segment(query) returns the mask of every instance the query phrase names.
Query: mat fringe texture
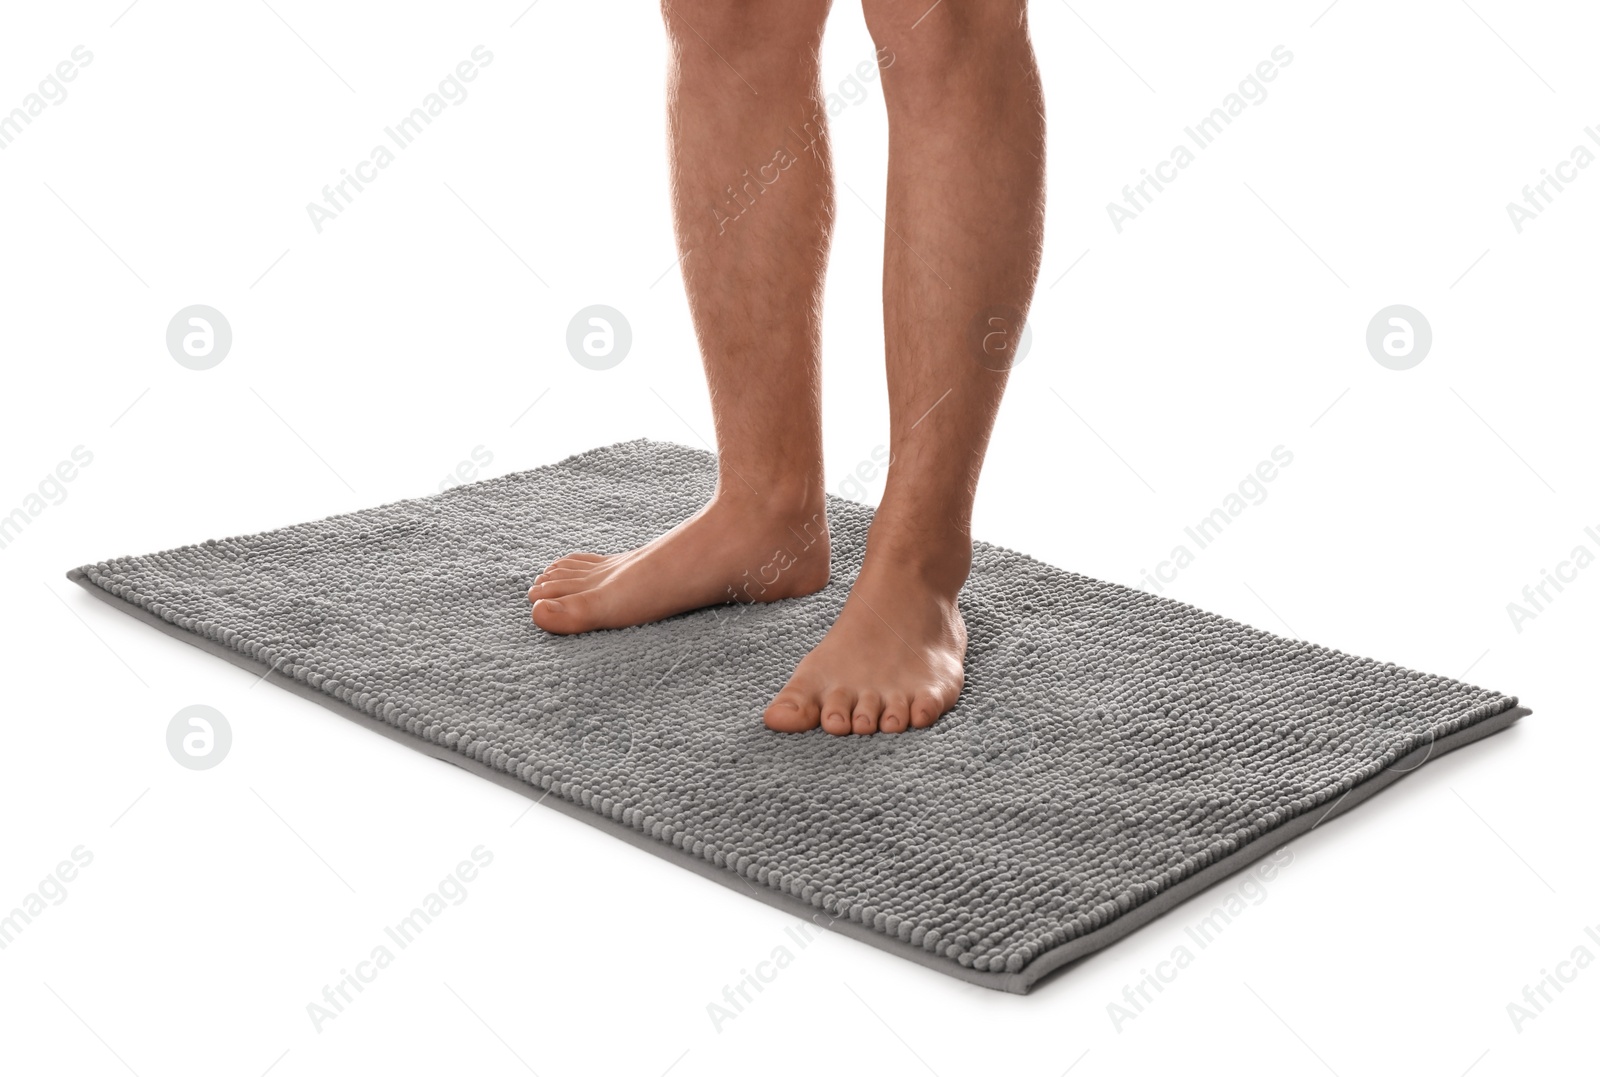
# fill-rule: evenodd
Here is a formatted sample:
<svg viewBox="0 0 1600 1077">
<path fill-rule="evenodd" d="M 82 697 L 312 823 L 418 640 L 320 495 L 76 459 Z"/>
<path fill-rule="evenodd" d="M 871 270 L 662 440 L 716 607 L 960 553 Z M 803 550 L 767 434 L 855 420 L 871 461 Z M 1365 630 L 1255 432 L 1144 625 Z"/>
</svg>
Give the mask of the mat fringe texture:
<svg viewBox="0 0 1600 1077">
<path fill-rule="evenodd" d="M 1503 728 L 1527 712 L 1510 696 L 1260 631 L 1178 602 L 1061 570 L 980 542 L 961 606 L 970 631 L 966 685 L 957 707 L 930 729 L 870 737 L 774 734 L 761 727 L 760 711 L 835 618 L 862 559 L 870 508 L 830 498 L 834 580 L 819 594 L 775 603 L 706 609 L 637 628 L 556 638 L 530 624 L 525 589 L 545 564 L 573 550 L 618 551 L 643 543 L 697 510 L 715 485 L 714 457 L 679 445 L 637 440 L 438 494 L 269 532 L 86 565 L 68 575 L 114 606 L 390 735 L 524 792 L 764 901 L 964 980 L 1021 994 L 1052 969 L 1101 947 L 1445 751 Z"/>
</svg>

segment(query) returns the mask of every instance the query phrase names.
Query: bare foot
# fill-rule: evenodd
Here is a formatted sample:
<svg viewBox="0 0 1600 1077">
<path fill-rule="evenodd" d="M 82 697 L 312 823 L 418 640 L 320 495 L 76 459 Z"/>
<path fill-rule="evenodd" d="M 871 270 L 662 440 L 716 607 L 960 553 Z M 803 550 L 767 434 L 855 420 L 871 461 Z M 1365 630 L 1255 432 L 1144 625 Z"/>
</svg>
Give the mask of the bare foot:
<svg viewBox="0 0 1600 1077">
<path fill-rule="evenodd" d="M 864 566 L 835 624 L 817 646 L 801 661 L 785 687 L 764 711 L 765 726 L 779 732 L 800 732 L 820 726 L 833 735 L 891 733 L 930 726 L 955 704 L 963 684 L 963 662 L 968 635 L 955 598 L 966 572 L 930 574 L 909 567 L 897 557 L 877 557 L 870 544 Z"/>
<path fill-rule="evenodd" d="M 689 610 L 727 602 L 770 601 L 812 593 L 825 586 L 829 578 L 829 541 L 821 491 L 812 496 L 788 498 L 777 495 L 737 497 L 720 493 L 700 512 L 645 546 L 620 554 L 575 553 L 553 562 L 528 590 L 534 623 L 550 633 L 567 634 L 644 624 Z"/>
</svg>

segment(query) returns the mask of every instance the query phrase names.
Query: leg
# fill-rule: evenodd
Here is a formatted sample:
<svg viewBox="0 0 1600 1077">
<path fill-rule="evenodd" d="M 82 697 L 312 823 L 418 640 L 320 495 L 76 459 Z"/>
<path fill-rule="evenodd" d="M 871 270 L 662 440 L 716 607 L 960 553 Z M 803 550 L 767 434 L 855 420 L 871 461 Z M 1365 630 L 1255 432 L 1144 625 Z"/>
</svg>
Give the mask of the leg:
<svg viewBox="0 0 1600 1077">
<path fill-rule="evenodd" d="M 885 494 L 870 531 L 864 565 L 838 620 L 765 713 L 769 728 L 794 731 L 821 724 L 830 734 L 894 732 L 930 725 L 955 703 L 963 682 L 966 631 L 955 600 L 971 566 L 969 526 L 978 476 L 1008 372 L 1004 333 L 1017 327 L 1029 304 L 1037 270 L 1043 223 L 1044 129 L 1041 87 L 1026 27 L 1024 0 L 945 0 L 930 11 L 929 0 L 864 0 L 869 30 L 885 53 L 884 90 L 891 120 L 884 295 L 892 457 Z"/>
<path fill-rule="evenodd" d="M 549 632 L 566 633 L 634 625 L 723 601 L 765 601 L 814 592 L 828 582 L 829 564 L 820 427 L 820 301 L 833 215 L 832 177 L 816 56 L 830 0 L 787 0 L 781 7 L 752 0 L 665 0 L 662 8 L 671 47 L 668 106 L 673 203 L 681 263 L 713 405 L 719 454 L 719 480 L 712 502 L 670 532 L 641 548 L 610 556 L 579 552 L 554 562 L 529 589 L 534 622 Z"/>
</svg>

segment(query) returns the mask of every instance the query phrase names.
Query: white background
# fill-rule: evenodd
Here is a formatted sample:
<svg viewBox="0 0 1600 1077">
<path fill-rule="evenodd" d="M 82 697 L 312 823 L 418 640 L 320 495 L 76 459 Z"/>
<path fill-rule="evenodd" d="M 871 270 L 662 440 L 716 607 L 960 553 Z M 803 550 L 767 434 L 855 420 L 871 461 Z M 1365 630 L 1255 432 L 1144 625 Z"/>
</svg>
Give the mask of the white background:
<svg viewBox="0 0 1600 1077">
<path fill-rule="evenodd" d="M 1505 734 L 1450 756 L 1292 845 L 1293 859 L 1249 910 L 1133 1020 L 1116 1026 L 1106 1007 L 1177 947 L 1234 879 L 1021 999 L 973 988 L 836 935 L 813 942 L 736 1019 L 714 1027 L 706 1006 L 787 939 L 787 916 L 385 739 L 93 602 L 62 578 L 73 564 L 273 527 L 431 491 L 477 448 L 497 475 L 638 435 L 698 444 L 712 431 L 678 273 L 665 188 L 661 20 L 645 0 L 315 5 L 298 0 L 5 3 L 0 27 L 0 111 L 15 107 L 79 44 L 94 54 L 68 91 L 0 153 L 0 337 L 5 375 L 0 514 L 19 506 L 77 445 L 94 458 L 0 555 L 8 696 L 0 912 L 23 900 L 78 845 L 94 860 L 0 955 L 1 1054 L 11 1072 L 249 1074 L 435 1072 L 589 1074 L 1174 1072 L 1505 1074 L 1592 1069 L 1600 964 L 1586 969 L 1519 1032 L 1506 1007 L 1600 926 L 1600 878 L 1593 859 L 1594 693 L 1600 567 L 1587 568 L 1519 631 L 1506 607 L 1581 544 L 1600 554 L 1593 415 L 1600 167 L 1591 167 L 1519 234 L 1504 208 L 1600 126 L 1593 6 L 1499 0 L 1191 5 L 1038 0 L 1031 12 L 1050 118 L 1049 221 L 1031 353 L 1016 373 L 990 453 L 975 534 L 1076 571 L 1134 586 L 1278 444 L 1294 463 L 1165 593 L 1263 628 L 1518 694 L 1536 713 Z M 876 83 L 834 119 L 840 198 L 826 327 L 826 454 L 833 489 L 887 437 L 878 291 L 887 122 Z M 337 1018 L 316 1030 L 305 1009 L 478 844 L 495 858 L 453 907 Z M 480 43 L 495 55 L 469 92 L 318 235 L 305 210 Z M 1105 210 L 1279 44 L 1293 64 L 1121 235 Z M 565 351 L 566 322 L 590 303 L 614 305 L 632 322 L 633 350 L 613 371 L 584 370 Z M 1394 302 L 1418 307 L 1433 325 L 1433 351 L 1411 371 L 1384 370 L 1364 346 L 1368 320 Z M 235 741 L 220 767 L 190 772 L 167 754 L 167 722 L 193 702 L 224 711 Z M 215 370 L 184 370 L 164 347 L 172 314 L 200 302 L 226 314 L 235 343 Z M 823 56 L 830 90 L 873 52 L 858 6 L 839 0 Z"/>
</svg>

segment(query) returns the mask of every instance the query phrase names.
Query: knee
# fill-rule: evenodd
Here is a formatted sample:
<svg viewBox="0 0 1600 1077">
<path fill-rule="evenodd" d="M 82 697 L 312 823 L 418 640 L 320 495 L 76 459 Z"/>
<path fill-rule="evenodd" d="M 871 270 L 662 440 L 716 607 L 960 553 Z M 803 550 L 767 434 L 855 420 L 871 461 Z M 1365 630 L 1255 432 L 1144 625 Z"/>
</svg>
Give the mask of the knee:
<svg viewBox="0 0 1600 1077">
<path fill-rule="evenodd" d="M 716 55 L 768 55 L 774 58 L 815 56 L 832 0 L 784 0 L 780 5 L 767 0 L 661 0 L 661 11 L 666 31 L 674 46 L 684 46 L 687 58 L 704 49 L 712 62 L 719 62 Z"/>
<path fill-rule="evenodd" d="M 861 0 L 866 23 L 878 49 L 880 67 L 885 68 L 885 91 L 892 96 L 891 85 L 947 79 L 960 69 L 1002 61 L 1016 49 L 1027 48 L 1026 0 L 925 0 Z"/>
</svg>

